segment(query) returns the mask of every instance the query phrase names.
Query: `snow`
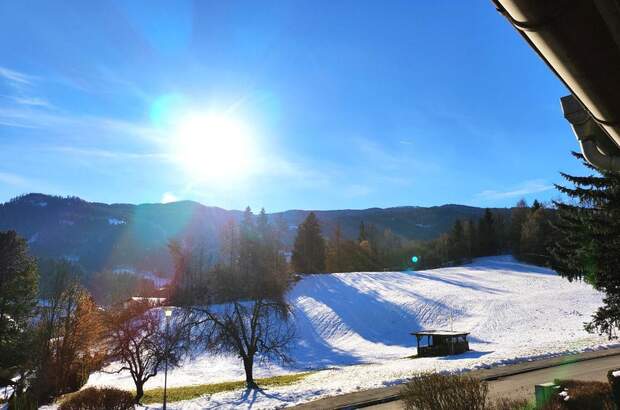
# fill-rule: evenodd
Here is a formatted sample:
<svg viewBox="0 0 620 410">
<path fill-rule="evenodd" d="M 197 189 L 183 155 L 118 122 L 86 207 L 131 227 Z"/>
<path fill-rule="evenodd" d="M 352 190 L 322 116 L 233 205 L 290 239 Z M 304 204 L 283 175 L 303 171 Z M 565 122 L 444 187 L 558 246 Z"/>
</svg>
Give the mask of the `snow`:
<svg viewBox="0 0 620 410">
<path fill-rule="evenodd" d="M 126 221 L 114 218 L 108 218 L 108 223 L 111 225 L 121 225 L 126 223 Z"/>
<path fill-rule="evenodd" d="M 286 366 L 273 363 L 256 364 L 255 377 L 306 371 L 311 369 L 318 370 L 297 384 L 271 388 L 256 392 L 238 391 L 215 394 L 188 401 L 169 404 L 170 409 L 230 408 L 264 408 L 285 407 L 327 396 L 390 385 L 403 381 L 422 370 L 459 371 L 607 347 L 609 343 L 605 338 L 589 334 L 583 330 L 583 324 L 602 302 L 602 294 L 581 282 L 569 282 L 547 269 L 517 263 L 510 257 L 480 258 L 467 266 L 415 272 L 365 272 L 307 276 L 297 283 L 289 295 L 294 311 L 297 339 L 291 348 L 294 364 Z M 170 372 L 168 379 L 169 387 L 244 379 L 240 361 L 236 357 L 205 354 Z M 415 354 L 415 338 L 409 333 L 424 329 L 450 329 L 451 316 L 454 329 L 472 333 L 469 338 L 471 351 L 459 356 L 411 359 L 406 357 Z M 122 388 L 133 389 L 130 375 L 98 373 L 90 377 L 87 385 L 110 385 Z M 147 383 L 146 389 L 163 385 L 163 375 L 159 375 Z"/>
</svg>

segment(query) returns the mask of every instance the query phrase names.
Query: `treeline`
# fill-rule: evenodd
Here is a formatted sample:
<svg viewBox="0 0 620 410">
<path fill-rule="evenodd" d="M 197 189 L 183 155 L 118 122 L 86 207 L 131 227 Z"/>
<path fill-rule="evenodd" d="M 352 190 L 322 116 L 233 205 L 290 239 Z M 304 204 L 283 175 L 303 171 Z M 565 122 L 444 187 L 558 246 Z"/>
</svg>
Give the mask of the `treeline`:
<svg viewBox="0 0 620 410">
<path fill-rule="evenodd" d="M 410 268 L 426 269 L 458 265 L 478 257 L 512 253 L 517 259 L 534 264 L 545 265 L 549 264 L 549 249 L 555 239 L 552 226 L 556 211 L 536 201 L 530 206 L 522 199 L 512 210 L 509 218 L 487 209 L 480 219 L 457 220 L 450 231 L 433 240 L 427 241 L 414 241 L 406 240 L 396 235 L 389 229 L 380 230 L 374 225 L 361 222 L 357 239 L 344 239 L 339 224 L 327 238 L 323 236 L 319 222 L 314 213 L 310 213 L 304 222 L 299 226 L 292 254 L 292 267 L 295 272 L 311 273 L 392 270 L 400 270 Z M 411 261 L 413 257 L 417 258 L 416 262 Z"/>
<path fill-rule="evenodd" d="M 11 408 L 34 408 L 82 387 L 92 373 L 113 362 L 131 375 L 136 387 L 136 402 L 140 402 L 146 382 L 163 370 L 164 363 L 173 368 L 187 355 L 208 351 L 231 353 L 241 358 L 248 388 L 256 388 L 252 367 L 256 357 L 288 361 L 288 347 L 294 336 L 286 294 L 298 276 L 294 273 L 314 273 L 416 268 L 456 265 L 477 257 L 514 251 L 521 258 L 545 262 L 547 239 L 543 240 L 556 212 L 535 202 L 530 208 L 522 201 L 509 218 L 488 211 L 478 220 L 456 221 L 450 232 L 433 241 L 421 242 L 403 240 L 389 230 L 381 231 L 371 224 L 360 223 L 357 239 L 345 239 L 337 226 L 330 237 L 324 238 L 318 219 L 312 212 L 299 227 L 290 261 L 283 240 L 287 227 L 283 220 L 270 221 L 264 210 L 255 216 L 248 207 L 240 223 L 230 222 L 220 231 L 218 257 L 214 258 L 202 243 L 170 242 L 169 247 L 175 266 L 173 281 L 166 289 L 166 304 L 176 306 L 168 324 L 161 308 L 149 300 L 128 301 L 122 289 L 126 285 L 131 293 L 138 291 L 141 285 L 122 274 L 106 272 L 95 275 L 85 282 L 80 269 L 66 261 L 39 263 L 29 255 L 26 242 L 12 231 L 0 233 L 0 385 L 13 389 Z M 418 256 L 418 263 L 411 262 L 412 256 Z M 144 284 L 146 293 L 153 290 Z"/>
<path fill-rule="evenodd" d="M 57 260 L 40 258 L 36 260 L 40 277 L 38 285 L 39 295 L 42 299 L 55 287 L 55 271 L 58 263 L 62 262 L 70 269 L 76 281 L 82 285 L 91 295 L 97 304 L 101 306 L 111 306 L 129 299 L 134 296 L 147 297 L 162 297 L 166 296 L 166 290 L 158 287 L 152 279 L 141 276 L 130 271 L 119 271 L 105 270 L 100 272 L 88 273 L 78 264 L 64 259 Z"/>
</svg>

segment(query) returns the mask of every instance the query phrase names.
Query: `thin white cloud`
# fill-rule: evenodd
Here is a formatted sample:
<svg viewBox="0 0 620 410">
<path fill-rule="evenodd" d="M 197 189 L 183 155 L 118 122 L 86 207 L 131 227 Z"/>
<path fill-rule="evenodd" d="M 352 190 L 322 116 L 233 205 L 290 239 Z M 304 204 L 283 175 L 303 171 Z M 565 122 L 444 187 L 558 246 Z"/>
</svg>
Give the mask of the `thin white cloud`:
<svg viewBox="0 0 620 410">
<path fill-rule="evenodd" d="M 365 185 L 356 184 L 352 184 L 344 188 L 343 192 L 344 192 L 345 196 L 350 197 L 361 197 L 369 195 L 372 191 L 372 188 L 369 187 Z"/>
<path fill-rule="evenodd" d="M 28 179 L 21 176 L 13 173 L 5 172 L 0 171 L 0 183 L 10 185 L 16 187 L 25 187 L 31 184 Z"/>
<path fill-rule="evenodd" d="M 16 103 L 21 105 L 39 107 L 43 107 L 50 108 L 53 106 L 48 101 L 42 98 L 36 97 L 11 97 L 12 100 Z"/>
<path fill-rule="evenodd" d="M 134 159 L 138 160 L 151 159 L 155 159 L 166 160 L 170 159 L 170 155 L 165 153 L 139 153 L 116 151 L 94 148 L 80 148 L 65 146 L 55 146 L 48 149 L 76 156 L 80 156 L 95 157 L 105 159 L 130 160 Z"/>
<path fill-rule="evenodd" d="M 0 125 L 19 128 L 38 129 L 44 129 L 48 135 L 57 134 L 65 135 L 82 136 L 86 138 L 91 135 L 96 135 L 103 138 L 115 138 L 123 140 L 129 138 L 137 138 L 154 143 L 160 143 L 164 138 L 160 131 L 147 124 L 131 122 L 105 117 L 72 115 L 58 112 L 52 112 L 34 107 L 28 107 L 10 108 L 0 107 Z"/>
<path fill-rule="evenodd" d="M 525 181 L 517 186 L 515 186 L 510 189 L 502 191 L 496 190 L 484 190 L 476 195 L 476 199 L 489 200 L 496 200 L 513 198 L 517 198 L 533 194 L 545 192 L 554 189 L 554 186 L 546 181 L 538 179 L 534 180 Z"/>
<path fill-rule="evenodd" d="M 13 70 L 0 66 L 0 76 L 6 80 L 15 84 L 32 85 L 36 77 L 29 75 Z"/>
</svg>

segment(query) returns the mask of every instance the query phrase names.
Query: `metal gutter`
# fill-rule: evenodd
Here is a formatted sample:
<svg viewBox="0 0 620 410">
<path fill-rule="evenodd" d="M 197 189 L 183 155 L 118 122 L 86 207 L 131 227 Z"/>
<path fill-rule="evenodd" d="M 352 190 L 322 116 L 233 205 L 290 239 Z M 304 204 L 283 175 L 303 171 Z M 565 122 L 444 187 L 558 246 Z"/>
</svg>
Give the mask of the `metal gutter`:
<svg viewBox="0 0 620 410">
<path fill-rule="evenodd" d="M 583 139 L 578 136 L 581 145 L 586 148 L 588 156 L 596 161 L 595 166 L 615 168 L 616 161 L 604 157 L 620 156 L 620 3 L 616 0 L 561 0 L 552 1 L 530 0 L 492 0 L 498 10 L 513 26 L 572 93 L 602 131 L 591 143 L 582 144 Z"/>
</svg>

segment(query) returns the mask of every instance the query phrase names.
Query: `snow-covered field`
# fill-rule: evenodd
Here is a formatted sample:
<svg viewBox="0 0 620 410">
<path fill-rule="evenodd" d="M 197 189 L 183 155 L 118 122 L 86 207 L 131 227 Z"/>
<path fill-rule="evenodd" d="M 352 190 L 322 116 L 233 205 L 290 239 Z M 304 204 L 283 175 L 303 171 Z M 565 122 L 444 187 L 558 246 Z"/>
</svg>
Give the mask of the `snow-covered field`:
<svg viewBox="0 0 620 410">
<path fill-rule="evenodd" d="M 256 377 L 320 369 L 298 384 L 266 389 L 262 392 L 235 391 L 168 405 L 175 409 L 229 408 L 266 408 L 283 407 L 327 396 L 388 385 L 401 381 L 422 370 L 443 370 L 456 371 L 602 347 L 608 344 L 607 339 L 588 334 L 583 329 L 583 324 L 601 303 L 602 295 L 583 283 L 570 283 L 550 270 L 517 263 L 510 257 L 480 258 L 467 266 L 415 272 L 373 272 L 307 276 L 296 285 L 290 294 L 298 337 L 291 350 L 295 364 L 285 367 L 275 364 L 257 365 Z M 234 357 L 218 357 L 204 355 L 169 373 L 168 386 L 177 386 L 243 379 L 242 364 Z M 422 329 L 450 329 L 451 316 L 454 330 L 470 331 L 470 352 L 454 357 L 409 359 L 405 357 L 416 353 L 414 337 L 409 333 Z M 87 385 L 108 385 L 132 389 L 133 384 L 129 375 L 97 373 L 91 376 Z M 163 375 L 147 382 L 146 389 L 163 385 Z"/>
</svg>

